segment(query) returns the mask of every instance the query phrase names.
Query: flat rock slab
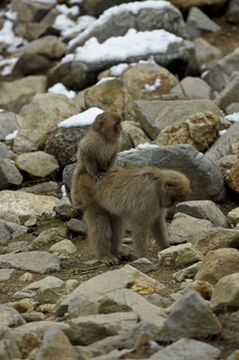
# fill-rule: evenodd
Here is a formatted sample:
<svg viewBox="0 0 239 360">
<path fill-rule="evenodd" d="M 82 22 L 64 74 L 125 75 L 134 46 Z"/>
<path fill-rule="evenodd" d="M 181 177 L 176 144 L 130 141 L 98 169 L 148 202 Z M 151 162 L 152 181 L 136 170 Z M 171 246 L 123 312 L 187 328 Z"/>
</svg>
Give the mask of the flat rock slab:
<svg viewBox="0 0 239 360">
<path fill-rule="evenodd" d="M 0 268 L 12 267 L 17 269 L 36 272 L 42 274 L 60 270 L 60 261 L 58 257 L 45 251 L 33 251 L 29 252 L 24 252 L 16 254 L 8 254 L 0 255 Z"/>
<path fill-rule="evenodd" d="M 102 274 L 96 276 L 87 281 L 86 281 L 81 284 L 72 292 L 61 301 L 59 303 L 56 310 L 58 314 L 62 314 L 66 311 L 71 300 L 83 294 L 83 295 L 95 298 L 95 297 L 103 295 L 107 295 L 107 293 L 111 292 L 118 289 L 127 288 L 134 283 L 134 278 L 129 274 L 127 274 L 124 270 L 120 269 L 119 270 L 109 271 Z"/>
<path fill-rule="evenodd" d="M 150 357 L 150 360 L 156 360 L 160 359 L 165 360 L 210 360 L 218 359 L 221 351 L 215 347 L 204 342 L 198 341 L 191 339 L 185 339 L 183 338 L 176 342 L 155 353 L 154 355 Z"/>
<path fill-rule="evenodd" d="M 50 216 L 52 215 L 55 207 L 59 202 L 60 200 L 53 196 L 48 196 L 38 195 L 27 193 L 23 191 L 18 191 L 4 190 L 0 192 L 0 219 L 4 220 L 19 224 L 24 222 L 27 225 L 33 225 L 35 222 L 37 217 L 39 217 L 43 215 Z"/>
</svg>

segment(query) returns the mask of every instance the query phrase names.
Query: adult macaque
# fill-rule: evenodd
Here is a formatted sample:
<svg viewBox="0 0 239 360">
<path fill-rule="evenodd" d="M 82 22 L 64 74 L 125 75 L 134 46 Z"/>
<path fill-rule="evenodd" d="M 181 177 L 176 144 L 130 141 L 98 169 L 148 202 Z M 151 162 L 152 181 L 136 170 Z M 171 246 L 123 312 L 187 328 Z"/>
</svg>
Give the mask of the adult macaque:
<svg viewBox="0 0 239 360">
<path fill-rule="evenodd" d="M 183 174 L 177 171 L 150 167 L 137 168 L 133 167 L 116 171 L 109 171 L 100 182 L 95 183 L 88 174 L 81 176 L 79 180 L 78 192 L 73 195 L 79 196 L 85 207 L 84 217 L 88 226 L 88 238 L 98 260 L 104 263 L 111 264 L 119 264 L 120 253 L 119 249 L 124 233 L 125 224 L 129 222 L 131 229 L 137 258 L 147 256 L 147 240 L 151 231 L 160 250 L 169 246 L 165 217 L 167 209 L 173 206 L 177 203 L 185 200 L 190 193 L 190 183 L 187 177 Z"/>
<path fill-rule="evenodd" d="M 73 209 L 82 209 L 82 205 L 79 197 L 74 194 L 79 192 L 77 191 L 79 179 L 82 174 L 88 173 L 94 181 L 100 180 L 104 175 L 114 164 L 120 147 L 122 126 L 121 128 L 121 120 L 118 115 L 107 112 L 103 112 L 97 116 L 94 122 L 86 134 L 79 143 L 77 157 L 77 164 L 74 170 L 72 178 L 71 196 Z"/>
</svg>

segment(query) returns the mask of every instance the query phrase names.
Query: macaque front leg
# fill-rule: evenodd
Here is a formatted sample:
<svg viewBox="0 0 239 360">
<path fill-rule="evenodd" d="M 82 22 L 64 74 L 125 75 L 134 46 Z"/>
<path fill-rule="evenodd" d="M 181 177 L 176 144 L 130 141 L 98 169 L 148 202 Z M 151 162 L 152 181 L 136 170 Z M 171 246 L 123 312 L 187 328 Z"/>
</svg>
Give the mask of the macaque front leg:
<svg viewBox="0 0 239 360">
<path fill-rule="evenodd" d="M 111 250 L 112 254 L 116 256 L 120 259 L 123 255 L 120 251 L 120 247 L 121 243 L 124 233 L 124 229 L 123 222 L 120 217 L 112 215 L 111 214 L 110 220 L 112 232 L 111 245 Z"/>
<path fill-rule="evenodd" d="M 167 225 L 165 219 L 166 214 L 166 210 L 165 210 L 156 218 L 151 226 L 151 230 L 153 235 L 160 250 L 162 250 L 169 247 L 169 241 L 167 229 Z"/>
</svg>

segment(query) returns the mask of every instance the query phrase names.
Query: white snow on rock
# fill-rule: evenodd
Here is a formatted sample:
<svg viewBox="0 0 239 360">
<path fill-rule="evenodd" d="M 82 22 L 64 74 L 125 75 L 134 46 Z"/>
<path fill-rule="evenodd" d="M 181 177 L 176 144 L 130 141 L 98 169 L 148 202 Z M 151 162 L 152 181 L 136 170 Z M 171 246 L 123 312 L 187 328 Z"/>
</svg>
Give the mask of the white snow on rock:
<svg viewBox="0 0 239 360">
<path fill-rule="evenodd" d="M 5 136 L 5 141 L 10 141 L 15 139 L 17 135 L 18 131 L 19 130 L 14 130 L 13 132 Z"/>
<path fill-rule="evenodd" d="M 0 31 L 0 43 L 6 44 L 7 50 L 10 53 L 12 53 L 16 51 L 19 46 L 24 44 L 26 41 L 19 37 L 16 37 L 13 31 L 13 24 L 11 21 L 7 20 L 6 20 L 3 25 L 2 29 Z"/>
<path fill-rule="evenodd" d="M 225 116 L 225 119 L 230 121 L 235 122 L 239 121 L 239 112 L 235 112 L 237 113 L 233 113 L 229 115 Z"/>
<path fill-rule="evenodd" d="M 10 58 L 6 59 L 0 60 L 0 68 L 3 67 L 4 67 L 1 72 L 2 77 L 3 76 L 6 76 L 12 73 L 12 71 L 15 65 L 18 60 L 18 58 Z"/>
<path fill-rule="evenodd" d="M 67 23 L 65 21 L 65 16 L 59 15 L 56 19 L 54 27 L 57 27 L 61 32 L 62 37 L 65 38 L 72 36 L 72 35 L 81 33 L 83 31 L 95 21 L 95 17 L 87 15 L 84 15 L 77 18 L 76 22 L 73 21 L 68 18 Z"/>
<path fill-rule="evenodd" d="M 31 1 L 45 4 L 49 4 L 56 5 L 57 4 L 57 0 L 33 0 Z"/>
<path fill-rule="evenodd" d="M 161 79 L 160 78 L 156 78 L 155 81 L 156 82 L 152 85 L 146 84 L 144 86 L 143 92 L 151 92 L 155 91 L 159 86 L 160 88 L 161 83 Z"/>
<path fill-rule="evenodd" d="M 144 1 L 142 2 L 136 1 L 129 3 L 124 3 L 120 5 L 111 7 L 104 11 L 102 15 L 83 32 L 77 37 L 70 42 L 69 43 L 69 47 L 73 46 L 74 44 L 83 39 L 96 27 L 101 26 L 107 22 L 108 20 L 114 16 L 118 16 L 119 15 L 123 12 L 131 12 L 136 15 L 142 9 L 149 8 L 153 9 L 157 9 L 172 8 L 179 12 L 180 11 L 169 2 L 164 0 L 158 1 L 150 0 L 148 1 Z"/>
<path fill-rule="evenodd" d="M 163 29 L 143 32 L 138 32 L 134 29 L 129 29 L 127 33 L 124 36 L 112 37 L 101 43 L 94 37 L 88 40 L 82 47 L 78 47 L 75 54 L 67 54 L 62 60 L 63 63 L 73 61 L 81 61 L 89 63 L 92 63 L 117 60 L 118 61 L 125 61 L 126 58 L 133 56 L 140 56 L 150 54 L 163 53 L 167 51 L 169 45 L 173 43 L 179 43 L 183 41 L 182 38 L 168 32 Z"/>
<path fill-rule="evenodd" d="M 71 90 L 69 90 L 61 83 L 57 83 L 52 86 L 53 87 L 48 88 L 48 92 L 51 93 L 62 94 L 66 96 L 70 99 L 72 99 L 74 98 L 76 94 L 75 91 Z"/>
<path fill-rule="evenodd" d="M 113 77 L 104 77 L 106 78 L 102 78 L 95 84 L 98 85 L 99 85 L 105 82 L 114 80 L 117 78 Z"/>
<path fill-rule="evenodd" d="M 73 116 L 63 121 L 58 124 L 58 127 L 66 127 L 64 128 L 83 126 L 87 126 L 91 125 L 94 121 L 97 115 L 98 115 L 103 112 L 105 112 L 101 109 L 96 107 L 92 107 L 87 110 L 83 112 Z"/>
<path fill-rule="evenodd" d="M 116 76 L 116 77 L 121 75 L 129 66 L 130 65 L 126 63 L 122 63 L 111 67 L 110 70 L 112 76 Z"/>
</svg>

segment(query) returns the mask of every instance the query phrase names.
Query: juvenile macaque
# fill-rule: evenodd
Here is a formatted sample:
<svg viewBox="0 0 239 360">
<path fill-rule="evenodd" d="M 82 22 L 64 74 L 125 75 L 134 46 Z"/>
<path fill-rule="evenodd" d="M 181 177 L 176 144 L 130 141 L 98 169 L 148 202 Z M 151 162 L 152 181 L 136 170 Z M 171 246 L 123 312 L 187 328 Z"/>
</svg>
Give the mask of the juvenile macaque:
<svg viewBox="0 0 239 360">
<path fill-rule="evenodd" d="M 75 195 L 80 197 L 85 207 L 85 219 L 88 226 L 88 238 L 98 260 L 107 264 L 119 264 L 120 253 L 119 249 L 124 233 L 125 224 L 129 222 L 131 229 L 137 258 L 147 256 L 147 240 L 150 232 L 154 237 L 160 250 L 169 246 L 165 217 L 167 209 L 173 206 L 177 203 L 185 200 L 190 193 L 190 183 L 187 177 L 183 174 L 177 171 L 151 167 L 135 168 L 120 169 L 117 172 L 109 171 L 100 182 L 94 183 L 88 174 L 80 177 L 78 191 Z"/>
<path fill-rule="evenodd" d="M 79 197 L 76 196 L 80 175 L 88 173 L 95 182 L 100 180 L 105 174 L 114 164 L 120 147 L 122 126 L 121 128 L 121 120 L 118 115 L 107 112 L 103 112 L 97 116 L 94 122 L 86 134 L 79 143 L 77 157 L 77 164 L 72 177 L 72 182 L 71 193 L 72 205 L 74 209 L 81 209 L 82 205 Z"/>
</svg>

